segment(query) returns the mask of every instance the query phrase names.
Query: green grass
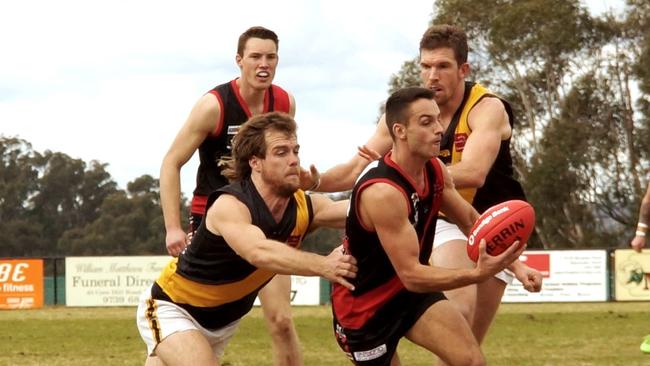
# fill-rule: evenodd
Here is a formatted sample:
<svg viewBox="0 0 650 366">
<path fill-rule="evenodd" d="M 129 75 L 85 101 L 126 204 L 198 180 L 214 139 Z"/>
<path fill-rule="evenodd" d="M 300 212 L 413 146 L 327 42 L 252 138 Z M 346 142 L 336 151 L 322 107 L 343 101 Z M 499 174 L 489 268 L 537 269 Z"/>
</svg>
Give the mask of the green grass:
<svg viewBox="0 0 650 366">
<path fill-rule="evenodd" d="M 483 348 L 490 365 L 525 365 L 536 366 L 569 365 L 574 366 L 650 365 L 650 355 L 643 355 L 638 348 L 642 337 L 650 332 L 650 303 L 600 303 L 568 304 L 503 304 Z M 134 322 L 135 308 L 78 308 L 50 307 L 42 310 L 0 311 L 0 365 L 143 365 L 145 348 L 140 339 Z M 331 327 L 330 307 L 295 307 L 294 318 L 301 339 L 306 365 L 349 365 L 345 357 L 336 344 Z M 223 362 L 232 366 L 255 365 L 271 365 L 270 346 L 261 312 L 257 308 L 244 318 L 240 328 L 226 350 Z M 433 365 L 433 356 L 404 339 L 400 344 L 399 351 L 403 365 Z"/>
</svg>

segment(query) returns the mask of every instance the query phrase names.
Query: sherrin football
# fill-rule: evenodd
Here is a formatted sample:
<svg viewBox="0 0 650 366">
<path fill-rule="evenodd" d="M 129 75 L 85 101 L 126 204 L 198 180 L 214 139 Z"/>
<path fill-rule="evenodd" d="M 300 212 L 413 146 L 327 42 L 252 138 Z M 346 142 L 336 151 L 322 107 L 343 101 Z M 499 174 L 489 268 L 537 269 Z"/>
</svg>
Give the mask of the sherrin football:
<svg viewBox="0 0 650 366">
<path fill-rule="evenodd" d="M 497 255 L 503 252 L 517 240 L 521 243 L 527 242 L 534 228 L 535 222 L 535 213 L 533 207 L 527 202 L 520 200 L 510 200 L 494 206 L 485 211 L 474 224 L 469 234 L 467 245 L 467 251 L 469 258 L 476 262 L 478 259 L 478 249 L 481 239 L 486 239 L 486 249 L 488 254 Z"/>
</svg>

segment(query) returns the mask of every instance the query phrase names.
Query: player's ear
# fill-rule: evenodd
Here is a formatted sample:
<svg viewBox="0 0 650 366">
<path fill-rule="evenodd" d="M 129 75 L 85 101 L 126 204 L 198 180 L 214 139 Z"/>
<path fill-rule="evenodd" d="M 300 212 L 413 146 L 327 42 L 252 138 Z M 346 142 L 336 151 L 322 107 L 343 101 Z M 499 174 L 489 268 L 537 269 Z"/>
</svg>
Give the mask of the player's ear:
<svg viewBox="0 0 650 366">
<path fill-rule="evenodd" d="M 469 63 L 465 62 L 466 63 L 461 64 L 459 68 L 459 73 L 461 74 L 462 78 L 467 78 L 465 77 L 469 76 L 471 70 L 470 67 Z"/>
<path fill-rule="evenodd" d="M 404 139 L 404 138 L 406 134 L 406 125 L 399 122 L 395 122 L 392 127 L 394 136 L 398 139 Z"/>
<path fill-rule="evenodd" d="M 253 155 L 249 160 L 249 166 L 250 166 L 252 171 L 260 172 L 261 168 L 261 159 L 258 157 Z"/>
<path fill-rule="evenodd" d="M 242 56 L 237 53 L 236 56 L 236 63 L 241 70 L 242 67 Z"/>
</svg>

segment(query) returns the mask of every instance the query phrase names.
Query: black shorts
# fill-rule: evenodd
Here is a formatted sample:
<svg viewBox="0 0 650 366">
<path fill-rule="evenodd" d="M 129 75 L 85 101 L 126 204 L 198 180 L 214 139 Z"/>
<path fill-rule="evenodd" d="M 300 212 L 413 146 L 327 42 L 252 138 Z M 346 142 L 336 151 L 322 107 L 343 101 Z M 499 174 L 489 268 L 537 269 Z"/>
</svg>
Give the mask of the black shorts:
<svg viewBox="0 0 650 366">
<path fill-rule="evenodd" d="M 404 290 L 394 297 L 374 315 L 359 329 L 351 329 L 345 328 L 339 324 L 335 313 L 333 323 L 335 335 L 340 347 L 356 365 L 373 366 L 389 365 L 397 348 L 399 341 L 429 307 L 435 303 L 446 298 L 442 292 L 426 293 L 415 293 Z"/>
</svg>

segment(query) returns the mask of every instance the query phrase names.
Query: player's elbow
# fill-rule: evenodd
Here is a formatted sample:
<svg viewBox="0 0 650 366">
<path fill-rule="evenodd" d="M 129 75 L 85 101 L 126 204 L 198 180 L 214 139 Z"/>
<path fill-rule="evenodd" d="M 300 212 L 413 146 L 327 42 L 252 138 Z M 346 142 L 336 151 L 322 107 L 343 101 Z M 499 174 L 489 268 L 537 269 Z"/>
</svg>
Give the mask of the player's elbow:
<svg viewBox="0 0 650 366">
<path fill-rule="evenodd" d="M 257 268 L 267 268 L 270 262 L 270 258 L 264 250 L 255 249 L 241 255 L 241 256 L 252 265 Z"/>
<path fill-rule="evenodd" d="M 482 187 L 485 183 L 487 175 L 487 172 L 477 171 L 475 173 L 468 177 L 468 185 L 471 187 L 478 188 Z"/>
<path fill-rule="evenodd" d="M 402 283 L 407 290 L 413 292 L 418 293 L 422 293 L 430 291 L 424 285 L 424 279 L 419 275 L 417 270 L 413 269 L 404 269 L 406 270 L 399 271 L 398 275 Z"/>
</svg>

